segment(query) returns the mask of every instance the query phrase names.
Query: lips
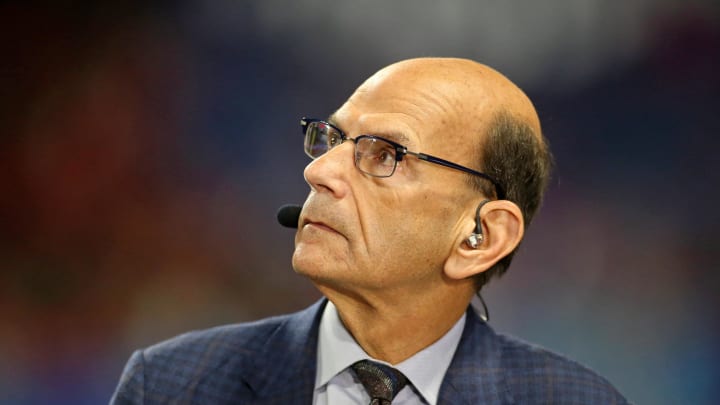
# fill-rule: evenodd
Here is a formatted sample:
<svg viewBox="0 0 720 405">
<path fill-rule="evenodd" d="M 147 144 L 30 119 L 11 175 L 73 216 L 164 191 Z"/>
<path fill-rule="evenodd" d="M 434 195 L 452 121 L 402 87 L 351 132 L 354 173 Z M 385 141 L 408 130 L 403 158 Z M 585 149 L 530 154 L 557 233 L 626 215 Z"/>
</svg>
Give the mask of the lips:
<svg viewBox="0 0 720 405">
<path fill-rule="evenodd" d="M 303 212 L 301 215 L 301 229 L 313 229 L 319 231 L 333 233 L 345 237 L 345 235 L 340 231 L 343 229 L 338 226 L 338 222 L 334 221 L 330 221 L 324 216 L 321 220 L 318 214 L 308 210 L 308 212 Z"/>
<path fill-rule="evenodd" d="M 339 233 L 337 230 L 323 222 L 319 221 L 308 220 L 304 220 L 303 223 L 303 228 L 307 226 L 314 227 L 322 230 L 331 232 L 335 233 Z"/>
</svg>

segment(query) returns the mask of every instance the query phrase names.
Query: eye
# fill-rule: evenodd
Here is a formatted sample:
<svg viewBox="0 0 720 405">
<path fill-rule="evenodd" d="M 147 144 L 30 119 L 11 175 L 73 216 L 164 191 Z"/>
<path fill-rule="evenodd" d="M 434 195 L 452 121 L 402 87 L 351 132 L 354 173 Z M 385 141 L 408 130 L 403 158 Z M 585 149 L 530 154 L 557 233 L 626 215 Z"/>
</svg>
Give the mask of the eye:
<svg viewBox="0 0 720 405">
<path fill-rule="evenodd" d="M 393 165 L 395 161 L 395 158 L 394 149 L 391 150 L 390 148 L 385 148 L 378 152 L 378 154 L 377 158 L 378 164 L 385 165 Z"/>
<path fill-rule="evenodd" d="M 381 141 L 375 140 L 374 139 L 372 153 L 370 157 L 376 165 L 383 166 L 394 166 L 395 162 L 395 150 L 393 146 Z"/>
<path fill-rule="evenodd" d="M 329 130 L 327 136 L 329 149 L 330 149 L 342 143 L 342 139 L 339 133 L 335 131 Z"/>
</svg>

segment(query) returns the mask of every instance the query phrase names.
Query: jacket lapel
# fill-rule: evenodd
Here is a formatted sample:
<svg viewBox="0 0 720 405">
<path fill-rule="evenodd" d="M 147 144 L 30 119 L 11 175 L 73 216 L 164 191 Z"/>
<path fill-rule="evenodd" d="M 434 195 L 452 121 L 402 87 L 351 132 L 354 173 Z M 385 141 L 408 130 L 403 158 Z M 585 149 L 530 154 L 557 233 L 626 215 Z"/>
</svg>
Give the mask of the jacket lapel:
<svg viewBox="0 0 720 405">
<path fill-rule="evenodd" d="M 250 385 L 257 395 L 258 403 L 269 404 L 279 403 L 286 404 L 308 404 L 312 402 L 316 373 L 316 359 L 319 323 L 323 309 L 327 301 L 322 299 L 310 307 L 287 318 L 272 334 L 254 359 L 254 366 L 247 380 Z"/>
<path fill-rule="evenodd" d="M 467 313 L 465 328 L 458 346 L 440 389 L 439 398 L 439 403 L 468 404 L 505 404 L 512 403 L 511 395 L 505 382 L 501 365 L 501 348 L 499 339 L 487 324 L 479 318 L 473 309 L 469 307 Z"/>
</svg>

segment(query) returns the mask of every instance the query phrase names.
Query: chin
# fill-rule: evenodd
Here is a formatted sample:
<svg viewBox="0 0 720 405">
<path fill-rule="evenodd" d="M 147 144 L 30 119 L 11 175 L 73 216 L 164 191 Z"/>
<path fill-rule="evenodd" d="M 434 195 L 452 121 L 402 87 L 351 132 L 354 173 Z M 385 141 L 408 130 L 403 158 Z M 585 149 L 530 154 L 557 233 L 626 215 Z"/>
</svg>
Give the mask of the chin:
<svg viewBox="0 0 720 405">
<path fill-rule="evenodd" d="M 306 277 L 315 284 L 317 288 L 323 292 L 327 289 L 331 289 L 342 288 L 343 285 L 353 285 L 357 284 L 359 280 L 352 279 L 355 274 L 347 268 L 347 264 L 344 262 L 337 263 L 325 255 L 307 254 L 310 252 L 296 249 L 292 259 L 292 267 L 296 273 Z"/>
<path fill-rule="evenodd" d="M 335 273 L 340 269 L 346 267 L 347 261 L 346 249 L 342 246 L 328 246 L 328 243 L 318 243 L 315 241 L 305 241 L 301 240 L 296 242 L 294 251 L 292 257 L 292 265 L 296 272 L 310 277 L 314 274 L 328 273 L 332 272 Z M 343 252 L 343 254 L 338 254 L 338 252 Z"/>
<path fill-rule="evenodd" d="M 296 273 L 300 274 L 312 279 L 320 274 L 328 272 L 327 267 L 331 266 L 327 262 L 327 257 L 325 257 L 319 252 L 314 252 L 315 249 L 309 248 L 302 245 L 298 245 L 295 250 L 292 257 L 292 266 Z"/>
</svg>

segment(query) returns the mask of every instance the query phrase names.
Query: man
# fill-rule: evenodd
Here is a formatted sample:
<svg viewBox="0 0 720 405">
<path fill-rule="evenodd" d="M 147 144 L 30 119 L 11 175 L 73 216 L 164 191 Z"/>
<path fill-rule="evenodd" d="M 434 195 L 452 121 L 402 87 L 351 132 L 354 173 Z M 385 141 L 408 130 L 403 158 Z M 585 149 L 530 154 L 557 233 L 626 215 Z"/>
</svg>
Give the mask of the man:
<svg viewBox="0 0 720 405">
<path fill-rule="evenodd" d="M 481 64 L 462 59 L 424 58 L 398 62 L 374 74 L 327 120 L 302 119 L 306 152 L 314 159 L 304 170 L 310 191 L 299 218 L 292 261 L 295 271 L 309 278 L 326 298 L 306 310 L 291 315 L 186 334 L 133 354 L 112 400 L 116 404 L 202 403 L 207 404 L 345 404 L 349 403 L 406 404 L 528 404 L 541 403 L 602 404 L 627 403 L 606 380 L 576 363 L 542 349 L 494 333 L 469 305 L 476 292 L 493 276 L 504 273 L 540 201 L 549 176 L 550 157 L 534 107 L 524 93 L 501 74 Z"/>
</svg>

